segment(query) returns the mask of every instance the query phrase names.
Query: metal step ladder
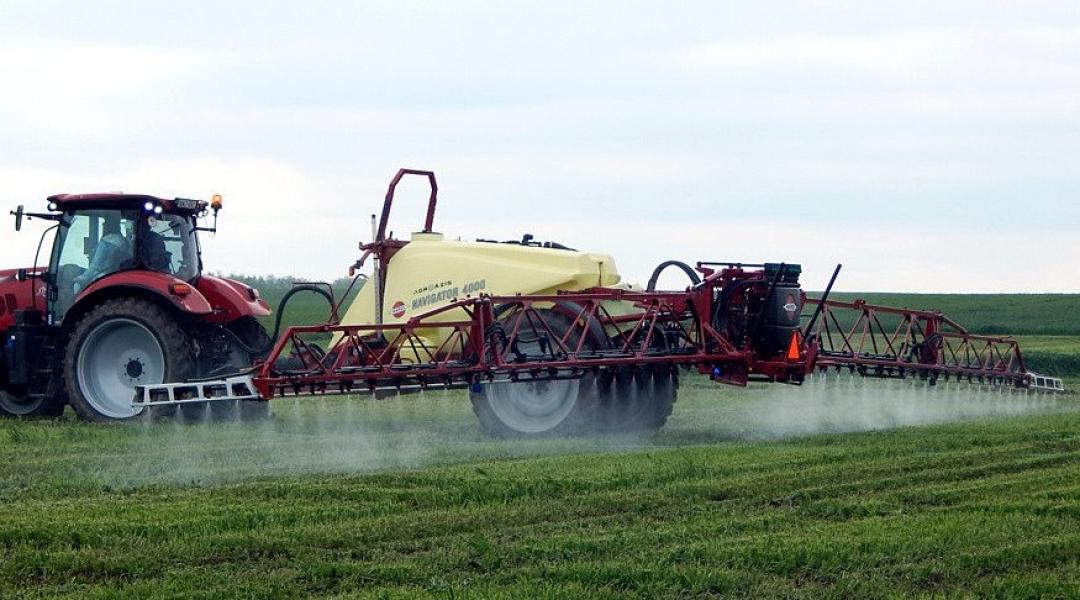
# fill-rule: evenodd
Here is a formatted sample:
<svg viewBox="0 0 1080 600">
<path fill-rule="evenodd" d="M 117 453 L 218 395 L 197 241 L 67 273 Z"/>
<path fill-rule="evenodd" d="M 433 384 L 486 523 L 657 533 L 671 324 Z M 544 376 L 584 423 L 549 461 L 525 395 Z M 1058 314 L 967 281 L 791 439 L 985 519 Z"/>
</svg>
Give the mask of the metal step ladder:
<svg viewBox="0 0 1080 600">
<path fill-rule="evenodd" d="M 28 397 L 33 401 L 46 399 L 57 392 L 52 386 L 56 365 L 57 337 L 49 335 L 45 337 L 40 351 L 36 359 L 31 375 L 28 387 Z"/>
</svg>

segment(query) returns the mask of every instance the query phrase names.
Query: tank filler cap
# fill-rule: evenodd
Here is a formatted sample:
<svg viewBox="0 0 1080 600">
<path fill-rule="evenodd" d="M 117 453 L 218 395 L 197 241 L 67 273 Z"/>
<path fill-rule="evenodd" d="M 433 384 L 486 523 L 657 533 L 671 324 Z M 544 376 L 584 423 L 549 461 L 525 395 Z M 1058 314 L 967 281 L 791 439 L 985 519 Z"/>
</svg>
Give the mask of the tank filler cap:
<svg viewBox="0 0 1080 600">
<path fill-rule="evenodd" d="M 444 238 L 443 234 L 434 232 L 413 232 L 411 235 L 411 241 L 442 241 Z"/>
</svg>

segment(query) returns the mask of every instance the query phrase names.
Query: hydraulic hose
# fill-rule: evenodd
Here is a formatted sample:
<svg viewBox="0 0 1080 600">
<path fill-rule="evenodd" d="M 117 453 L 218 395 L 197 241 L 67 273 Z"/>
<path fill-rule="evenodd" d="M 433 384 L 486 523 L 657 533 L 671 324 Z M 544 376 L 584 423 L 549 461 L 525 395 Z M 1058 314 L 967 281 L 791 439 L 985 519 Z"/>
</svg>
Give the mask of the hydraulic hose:
<svg viewBox="0 0 1080 600">
<path fill-rule="evenodd" d="M 675 266 L 684 272 L 690 280 L 692 285 L 697 285 L 702 281 L 696 271 L 687 264 L 677 260 L 668 260 L 658 265 L 654 270 L 648 282 L 646 289 L 650 292 L 655 291 L 658 280 L 663 271 L 669 267 Z"/>
<path fill-rule="evenodd" d="M 280 332 L 281 324 L 285 311 L 287 305 L 292 296 L 299 292 L 306 291 L 316 293 L 324 297 L 330 306 L 331 314 L 335 312 L 337 307 L 331 294 L 325 289 L 315 285 L 305 284 L 295 286 L 285 293 L 280 303 L 275 320 L 275 324 L 273 333 L 270 337 L 272 345 L 277 340 Z"/>
</svg>

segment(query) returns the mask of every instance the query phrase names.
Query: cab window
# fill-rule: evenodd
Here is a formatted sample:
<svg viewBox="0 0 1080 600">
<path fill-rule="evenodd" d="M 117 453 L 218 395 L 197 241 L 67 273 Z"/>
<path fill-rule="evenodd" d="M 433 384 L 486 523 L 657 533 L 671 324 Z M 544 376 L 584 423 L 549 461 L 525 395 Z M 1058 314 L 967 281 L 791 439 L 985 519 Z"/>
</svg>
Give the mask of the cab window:
<svg viewBox="0 0 1080 600">
<path fill-rule="evenodd" d="M 133 268 L 135 264 L 135 248 L 134 231 L 136 214 L 132 211 L 102 210 L 67 214 L 61 222 L 57 235 L 53 260 L 56 277 L 56 295 L 53 307 L 54 317 L 59 321 L 77 296 L 97 279 L 122 270 Z"/>
<path fill-rule="evenodd" d="M 186 281 L 194 279 L 198 274 L 198 256 L 194 233 L 194 226 L 189 217 L 172 214 L 147 216 L 141 246 L 141 263 L 144 268 L 168 274 Z"/>
</svg>

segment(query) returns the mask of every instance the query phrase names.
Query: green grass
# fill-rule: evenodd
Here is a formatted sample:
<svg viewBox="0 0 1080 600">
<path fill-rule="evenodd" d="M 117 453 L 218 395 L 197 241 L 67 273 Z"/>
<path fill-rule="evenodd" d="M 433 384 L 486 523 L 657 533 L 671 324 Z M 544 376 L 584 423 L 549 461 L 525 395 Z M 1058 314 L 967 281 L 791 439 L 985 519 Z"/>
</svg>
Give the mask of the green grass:
<svg viewBox="0 0 1080 600">
<path fill-rule="evenodd" d="M 760 386 L 741 391 L 693 381 L 686 385 L 669 428 L 651 437 L 608 436 L 557 440 L 493 441 L 480 436 L 461 393 L 434 393 L 373 403 L 346 399 L 285 402 L 272 423 L 178 425 L 173 423 L 104 427 L 70 421 L 8 423 L 0 434 L 0 588 L 4 595 L 90 597 L 543 597 L 579 598 L 725 596 L 776 597 L 958 595 L 1070 597 L 1080 584 L 1080 408 L 1075 397 L 987 394 L 965 384 L 932 392 L 909 384 L 869 385 L 848 379 L 802 388 Z"/>
</svg>

